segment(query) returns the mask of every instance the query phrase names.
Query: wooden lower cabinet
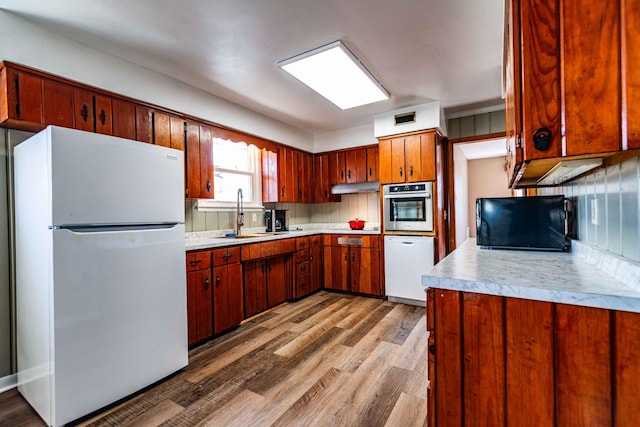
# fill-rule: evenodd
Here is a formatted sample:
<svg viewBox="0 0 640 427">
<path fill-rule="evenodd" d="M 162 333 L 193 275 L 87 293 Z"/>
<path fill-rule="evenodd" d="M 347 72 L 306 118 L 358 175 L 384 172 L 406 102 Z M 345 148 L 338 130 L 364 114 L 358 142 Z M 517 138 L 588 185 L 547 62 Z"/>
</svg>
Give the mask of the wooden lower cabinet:
<svg viewBox="0 0 640 427">
<path fill-rule="evenodd" d="M 244 318 L 243 297 L 242 267 L 240 263 L 235 263 L 213 268 L 213 295 L 214 333 L 216 334 L 232 328 L 238 326 Z"/>
<path fill-rule="evenodd" d="M 211 251 L 188 252 L 186 258 L 187 263 L 186 267 L 187 273 L 187 304 L 188 326 L 188 344 L 192 345 L 213 335 L 212 277 L 211 276 Z"/>
<path fill-rule="evenodd" d="M 428 426 L 494 425 L 527 426 L 621 425 L 635 425 L 640 416 L 638 401 L 640 371 L 637 361 L 640 354 L 640 314 L 554 303 L 429 288 L 427 295 L 427 327 L 430 333 L 428 347 L 428 372 L 430 383 L 428 394 Z"/>
<path fill-rule="evenodd" d="M 287 286 L 289 282 L 287 278 L 287 256 L 277 256 L 271 258 L 258 260 L 244 263 L 244 317 L 248 318 L 265 310 L 285 302 L 287 298 Z"/>
<path fill-rule="evenodd" d="M 328 234 L 325 238 L 323 254 L 324 272 L 324 288 L 376 296 L 383 296 L 380 265 L 379 236 L 366 236 L 356 237 L 352 235 L 338 236 Z"/>
</svg>

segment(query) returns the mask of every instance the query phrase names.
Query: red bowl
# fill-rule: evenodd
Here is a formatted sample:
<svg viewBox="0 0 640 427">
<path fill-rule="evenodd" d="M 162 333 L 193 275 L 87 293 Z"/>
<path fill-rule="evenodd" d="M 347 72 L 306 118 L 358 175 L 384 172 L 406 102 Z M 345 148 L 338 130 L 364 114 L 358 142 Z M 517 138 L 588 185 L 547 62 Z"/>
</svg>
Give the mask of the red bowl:
<svg viewBox="0 0 640 427">
<path fill-rule="evenodd" d="M 360 220 L 356 219 L 357 220 L 353 220 L 349 221 L 349 225 L 352 230 L 361 230 L 364 228 L 365 222 L 364 220 Z"/>
</svg>

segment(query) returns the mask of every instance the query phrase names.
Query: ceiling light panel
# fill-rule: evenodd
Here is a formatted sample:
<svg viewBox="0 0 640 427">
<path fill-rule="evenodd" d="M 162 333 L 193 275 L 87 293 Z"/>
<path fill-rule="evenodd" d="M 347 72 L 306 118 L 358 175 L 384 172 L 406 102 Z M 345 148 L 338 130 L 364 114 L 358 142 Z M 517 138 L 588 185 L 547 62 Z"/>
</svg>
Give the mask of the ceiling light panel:
<svg viewBox="0 0 640 427">
<path fill-rule="evenodd" d="M 379 82 L 375 79 L 349 49 L 340 40 L 330 44 L 280 62 L 277 65 L 333 103 L 343 110 L 387 99 L 389 95 Z"/>
</svg>

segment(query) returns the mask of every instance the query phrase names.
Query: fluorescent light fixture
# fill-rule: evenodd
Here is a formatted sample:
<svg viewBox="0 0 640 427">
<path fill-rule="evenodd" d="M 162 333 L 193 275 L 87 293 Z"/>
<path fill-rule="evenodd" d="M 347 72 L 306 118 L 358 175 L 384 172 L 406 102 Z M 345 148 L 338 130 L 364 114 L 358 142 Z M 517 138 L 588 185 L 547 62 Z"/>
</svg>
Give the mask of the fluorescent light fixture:
<svg viewBox="0 0 640 427">
<path fill-rule="evenodd" d="M 563 161 L 559 162 L 542 177 L 538 181 L 538 185 L 555 185 L 564 182 L 580 175 L 601 165 L 604 161 L 600 158 L 592 158 L 590 159 L 586 159 Z"/>
<path fill-rule="evenodd" d="M 379 82 L 375 79 L 358 59 L 340 40 L 277 63 L 277 65 L 333 103 L 343 110 L 387 99 L 389 95 Z"/>
</svg>

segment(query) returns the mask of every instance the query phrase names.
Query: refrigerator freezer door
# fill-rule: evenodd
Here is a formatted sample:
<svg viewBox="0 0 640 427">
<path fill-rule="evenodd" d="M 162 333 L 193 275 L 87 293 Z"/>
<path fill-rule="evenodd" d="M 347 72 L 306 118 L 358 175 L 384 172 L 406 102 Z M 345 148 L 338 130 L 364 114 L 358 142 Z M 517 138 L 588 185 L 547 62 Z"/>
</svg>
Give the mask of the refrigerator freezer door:
<svg viewBox="0 0 640 427">
<path fill-rule="evenodd" d="M 167 148 L 104 135 L 51 126 L 46 129 L 50 146 L 52 221 L 51 225 L 143 223 L 169 223 L 184 222 L 184 167 L 183 152 Z"/>
<path fill-rule="evenodd" d="M 91 232 L 79 233 L 64 229 L 53 231 L 53 332 L 53 356 L 51 362 L 53 373 L 53 410 L 56 424 L 66 423 L 128 395 L 186 366 L 188 354 L 187 339 L 186 286 L 184 237 L 184 225 L 177 225 L 173 228 L 162 230 Z"/>
<path fill-rule="evenodd" d="M 387 295 L 391 301 L 395 298 L 402 302 L 409 302 L 414 301 L 420 305 L 426 304 L 426 297 L 425 290 L 421 283 L 421 276 L 428 273 L 434 265 L 434 239 L 430 237 L 396 236 L 385 236 L 384 240 L 385 258 L 385 286 Z"/>
</svg>

